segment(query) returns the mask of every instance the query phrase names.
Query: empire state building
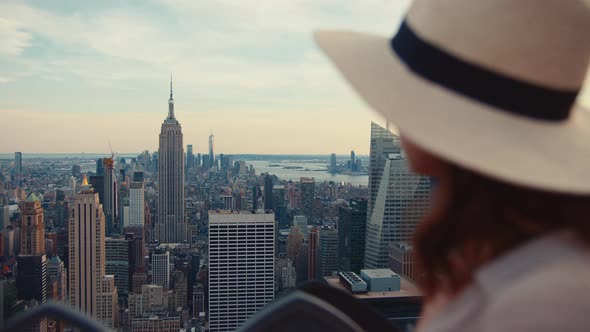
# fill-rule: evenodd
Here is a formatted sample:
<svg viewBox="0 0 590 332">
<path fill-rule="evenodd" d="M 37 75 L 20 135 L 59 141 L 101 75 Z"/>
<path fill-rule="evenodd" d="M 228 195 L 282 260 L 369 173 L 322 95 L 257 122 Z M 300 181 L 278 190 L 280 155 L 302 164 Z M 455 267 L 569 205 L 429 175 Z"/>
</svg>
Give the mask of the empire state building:
<svg viewBox="0 0 590 332">
<path fill-rule="evenodd" d="M 159 139 L 159 154 L 158 158 L 159 166 L 159 175 L 158 218 L 155 227 L 155 238 L 161 243 L 182 243 L 186 238 L 186 223 L 184 213 L 185 202 L 184 201 L 184 163 L 183 136 L 180 124 L 175 117 L 174 110 L 174 104 L 171 79 L 170 86 L 169 111 L 168 116 L 162 124 Z"/>
</svg>

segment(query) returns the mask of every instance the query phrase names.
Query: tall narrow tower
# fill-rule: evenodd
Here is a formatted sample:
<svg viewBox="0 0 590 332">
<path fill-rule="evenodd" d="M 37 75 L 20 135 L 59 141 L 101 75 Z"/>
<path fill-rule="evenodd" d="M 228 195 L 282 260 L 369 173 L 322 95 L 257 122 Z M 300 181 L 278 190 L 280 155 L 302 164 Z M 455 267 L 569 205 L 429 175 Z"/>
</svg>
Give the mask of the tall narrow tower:
<svg viewBox="0 0 590 332">
<path fill-rule="evenodd" d="M 34 193 L 31 193 L 27 199 L 20 204 L 21 215 L 20 234 L 21 250 L 20 254 L 25 255 L 40 255 L 45 253 L 44 217 L 43 209 L 40 200 L 36 197 Z"/>
<path fill-rule="evenodd" d="M 170 85 L 169 112 L 161 127 L 161 132 L 159 136 L 158 173 L 159 185 L 158 208 L 158 218 L 155 231 L 155 238 L 161 243 L 180 243 L 186 240 L 186 224 L 184 214 L 184 165 L 183 136 L 180 123 L 176 120 L 174 112 L 174 104 L 172 86 L 172 79 Z"/>
<path fill-rule="evenodd" d="M 209 167 L 211 168 L 215 167 L 215 163 L 214 144 L 214 136 L 211 130 L 211 133 L 209 137 Z"/>
</svg>

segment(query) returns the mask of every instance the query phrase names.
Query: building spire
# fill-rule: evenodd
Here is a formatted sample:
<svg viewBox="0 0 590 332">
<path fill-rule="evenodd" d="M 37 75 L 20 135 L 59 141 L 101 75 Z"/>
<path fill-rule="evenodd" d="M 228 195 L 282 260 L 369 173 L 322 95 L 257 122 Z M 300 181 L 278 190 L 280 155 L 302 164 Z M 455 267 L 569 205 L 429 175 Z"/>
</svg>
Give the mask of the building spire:
<svg viewBox="0 0 590 332">
<path fill-rule="evenodd" d="M 170 100 L 173 100 L 173 89 L 172 84 L 173 86 L 172 82 L 173 84 L 172 78 L 172 74 L 171 72 L 170 85 Z"/>
<path fill-rule="evenodd" d="M 172 78 L 172 74 L 171 72 L 170 85 L 170 93 L 169 106 L 169 110 L 168 119 L 175 119 L 174 112 L 174 102 L 173 97 Z"/>
</svg>

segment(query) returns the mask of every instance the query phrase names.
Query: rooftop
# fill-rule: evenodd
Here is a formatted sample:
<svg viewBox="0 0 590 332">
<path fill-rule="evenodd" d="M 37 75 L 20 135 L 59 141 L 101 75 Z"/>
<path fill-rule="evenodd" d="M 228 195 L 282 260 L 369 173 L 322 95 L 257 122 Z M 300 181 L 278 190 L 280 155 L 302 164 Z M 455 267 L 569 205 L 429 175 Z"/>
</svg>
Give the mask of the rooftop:
<svg viewBox="0 0 590 332">
<path fill-rule="evenodd" d="M 363 269 L 362 271 L 361 269 L 361 274 L 363 273 L 369 277 L 370 278 L 382 278 L 395 277 L 398 275 L 389 269 Z"/>
<path fill-rule="evenodd" d="M 399 297 L 413 297 L 422 296 L 416 285 L 411 281 L 400 276 L 401 282 L 401 286 L 400 291 L 373 292 L 357 293 L 353 294 L 355 298 L 363 300 L 364 299 L 380 298 Z M 340 280 L 338 276 L 325 276 L 324 279 L 328 285 L 345 291 L 351 293 L 346 287 Z"/>
</svg>

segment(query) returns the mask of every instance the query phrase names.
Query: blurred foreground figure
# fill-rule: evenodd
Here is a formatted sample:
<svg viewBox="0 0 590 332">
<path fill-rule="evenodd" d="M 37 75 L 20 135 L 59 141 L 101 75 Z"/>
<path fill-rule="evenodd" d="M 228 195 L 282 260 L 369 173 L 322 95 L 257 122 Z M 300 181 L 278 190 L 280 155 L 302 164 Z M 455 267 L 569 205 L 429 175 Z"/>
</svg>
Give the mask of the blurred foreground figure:
<svg viewBox="0 0 590 332">
<path fill-rule="evenodd" d="M 587 70 L 590 52 L 590 9 L 584 1 L 532 0 L 451 0 L 445 1 L 415 0 L 394 38 L 345 31 L 318 31 L 315 36 L 317 43 L 365 101 L 400 129 L 406 153 L 414 172 L 435 177 L 437 184 L 433 211 L 420 225 L 414 241 L 420 268 L 419 284 L 426 297 L 423 317 L 418 327 L 419 332 L 452 331 L 583 331 L 588 327 L 586 316 L 590 309 L 590 160 L 590 113 L 575 102 Z"/>
</svg>

